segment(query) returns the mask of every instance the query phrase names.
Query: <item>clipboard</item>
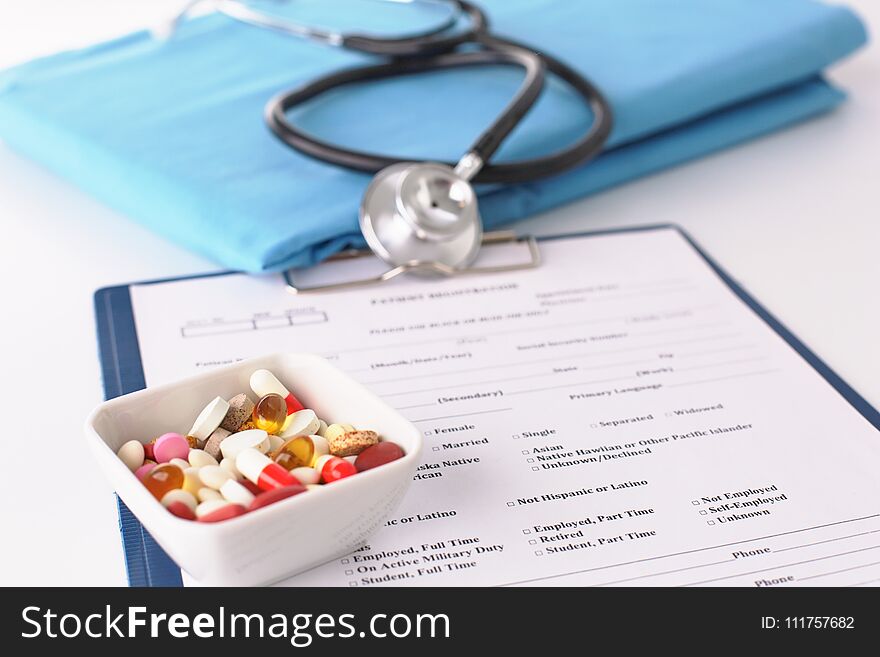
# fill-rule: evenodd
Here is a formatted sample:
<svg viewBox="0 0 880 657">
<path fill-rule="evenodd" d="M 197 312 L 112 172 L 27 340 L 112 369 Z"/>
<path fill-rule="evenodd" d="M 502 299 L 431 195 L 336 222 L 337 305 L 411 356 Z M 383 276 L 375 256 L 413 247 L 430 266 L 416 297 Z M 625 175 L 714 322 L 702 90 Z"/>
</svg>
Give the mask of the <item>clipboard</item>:
<svg viewBox="0 0 880 657">
<path fill-rule="evenodd" d="M 94 293 L 94 303 L 99 351 L 105 399 L 109 399 L 145 388 L 145 379 L 130 293 L 130 285 L 150 285 L 190 279 L 231 275 L 238 272 L 225 271 L 214 273 L 133 283 L 99 289 Z M 860 414 L 872 425 L 880 431 L 880 412 L 874 408 L 741 287 L 706 254 L 683 229 L 677 226 L 666 224 L 595 231 L 539 238 L 538 242 L 579 237 L 590 237 L 621 233 L 672 229 L 677 231 L 719 277 L 726 286 L 784 340 Z M 181 571 L 155 541 L 121 500 L 117 499 L 119 515 L 119 524 L 129 585 L 135 587 L 171 587 L 182 586 Z"/>
</svg>

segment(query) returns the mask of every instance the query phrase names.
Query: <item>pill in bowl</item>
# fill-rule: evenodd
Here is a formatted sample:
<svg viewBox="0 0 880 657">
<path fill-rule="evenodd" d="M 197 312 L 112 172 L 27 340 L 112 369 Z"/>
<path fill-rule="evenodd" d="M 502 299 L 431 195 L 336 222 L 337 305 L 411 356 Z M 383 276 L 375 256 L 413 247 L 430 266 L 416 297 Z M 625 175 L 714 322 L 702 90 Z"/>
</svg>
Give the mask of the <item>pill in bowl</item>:
<svg viewBox="0 0 880 657">
<path fill-rule="evenodd" d="M 175 384 L 153 387 L 106 402 L 93 411 L 86 428 L 93 448 L 121 498 L 171 557 L 199 583 L 217 585 L 249 585 L 270 583 L 350 552 L 381 526 L 400 501 L 418 465 L 422 444 L 421 432 L 378 398 L 320 357 L 290 354 L 235 363 Z M 321 529 L 307 534 L 295 529 L 313 523 Z M 218 557 L 232 563 L 219 568 Z"/>
</svg>

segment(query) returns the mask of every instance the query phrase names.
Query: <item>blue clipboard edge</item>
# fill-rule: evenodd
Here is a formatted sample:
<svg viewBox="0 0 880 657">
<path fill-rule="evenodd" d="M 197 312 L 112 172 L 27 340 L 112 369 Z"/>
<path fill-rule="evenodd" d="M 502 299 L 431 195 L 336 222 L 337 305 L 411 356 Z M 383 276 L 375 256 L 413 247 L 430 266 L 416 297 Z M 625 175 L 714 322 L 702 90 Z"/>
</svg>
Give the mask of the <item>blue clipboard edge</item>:
<svg viewBox="0 0 880 657">
<path fill-rule="evenodd" d="M 130 293 L 130 285 L 160 284 L 181 280 L 228 275 L 238 272 L 223 271 L 206 274 L 162 279 L 102 288 L 94 293 L 94 303 L 105 400 L 145 388 L 145 381 Z M 873 407 L 778 320 L 764 308 L 713 260 L 705 253 L 685 230 L 673 223 L 589 231 L 542 237 L 541 241 L 658 230 L 676 230 L 688 242 L 727 286 L 754 312 L 776 332 L 830 384 L 873 426 L 880 432 L 880 412 Z M 134 587 L 169 587 L 182 586 L 181 571 L 159 546 L 123 502 L 118 499 L 119 523 L 129 584 Z"/>
</svg>

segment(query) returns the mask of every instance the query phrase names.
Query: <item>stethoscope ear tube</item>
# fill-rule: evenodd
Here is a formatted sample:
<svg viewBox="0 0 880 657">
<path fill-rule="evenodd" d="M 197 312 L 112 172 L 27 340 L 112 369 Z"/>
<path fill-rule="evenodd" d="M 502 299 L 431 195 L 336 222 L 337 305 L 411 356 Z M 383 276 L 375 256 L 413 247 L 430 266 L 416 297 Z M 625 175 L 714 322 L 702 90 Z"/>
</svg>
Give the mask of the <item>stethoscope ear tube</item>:
<svg viewBox="0 0 880 657">
<path fill-rule="evenodd" d="M 435 29 L 421 36 L 412 35 L 400 38 L 380 38 L 357 34 L 345 35 L 341 40 L 339 45 L 354 50 L 370 54 L 392 58 L 429 56 L 451 52 L 463 44 L 477 41 L 488 29 L 488 20 L 484 12 L 470 3 L 458 0 L 447 2 L 455 7 L 452 24 L 446 26 L 452 29 L 459 28 L 457 32 L 444 35 L 442 29 Z M 465 17 L 469 24 L 464 30 L 455 24 L 459 17 Z"/>
<path fill-rule="evenodd" d="M 486 65 L 515 65 L 525 69 L 526 75 L 515 97 L 495 121 L 476 141 L 469 151 L 477 153 L 484 164 L 472 179 L 473 183 L 521 183 L 559 174 L 585 162 L 599 153 L 612 128 L 612 113 L 609 103 L 594 85 L 575 71 L 555 58 L 534 52 L 515 42 L 482 34 L 478 41 L 488 49 L 466 52 L 458 52 L 422 58 L 394 59 L 384 63 L 339 71 L 277 96 L 268 103 L 265 109 L 265 119 L 268 126 L 277 137 L 296 150 L 327 163 L 373 174 L 407 158 L 371 153 L 340 147 L 310 135 L 293 124 L 287 115 L 290 110 L 330 90 L 349 84 L 360 83 L 445 69 Z M 500 163 L 488 163 L 489 158 L 533 105 L 543 87 L 546 69 L 571 86 L 590 108 L 593 116 L 592 124 L 575 143 L 561 151 L 530 159 Z"/>
<path fill-rule="evenodd" d="M 277 96 L 268 103 L 265 110 L 266 123 L 277 137 L 293 148 L 312 157 L 336 165 L 373 174 L 406 158 L 379 155 L 340 147 L 311 136 L 291 123 L 287 115 L 290 110 L 328 91 L 345 85 L 453 68 L 489 65 L 506 65 L 519 66 L 525 70 L 525 77 L 516 95 L 488 129 L 478 137 L 469 151 L 478 155 L 483 162 L 487 161 L 537 100 L 543 88 L 545 67 L 542 58 L 519 46 L 505 45 L 498 49 L 446 54 L 429 58 L 394 60 L 380 64 L 343 70 Z M 489 182 L 478 172 L 476 182 Z M 453 168 L 456 163 L 446 163 Z"/>
</svg>

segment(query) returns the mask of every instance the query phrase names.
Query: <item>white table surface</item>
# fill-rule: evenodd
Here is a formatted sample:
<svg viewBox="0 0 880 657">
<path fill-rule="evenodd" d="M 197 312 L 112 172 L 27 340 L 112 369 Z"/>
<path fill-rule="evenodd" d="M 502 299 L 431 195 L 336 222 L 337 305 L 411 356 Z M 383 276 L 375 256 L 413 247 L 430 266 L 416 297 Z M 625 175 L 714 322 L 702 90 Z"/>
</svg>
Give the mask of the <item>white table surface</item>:
<svg viewBox="0 0 880 657">
<path fill-rule="evenodd" d="M 126 583 L 113 494 L 84 447 L 81 425 L 88 411 L 102 399 L 91 296 L 95 289 L 111 284 L 209 271 L 218 267 L 145 230 L 0 144 L 0 188 L 2 321 L 0 325 L 0 398 L 5 409 L 4 462 L 0 478 L 3 530 L 0 564 L 0 585 L 120 585 Z M 711 255 L 874 405 L 880 406 L 880 48 L 875 42 L 832 70 L 829 77 L 852 95 L 838 111 L 779 133 L 612 190 L 533 219 L 522 230 L 544 233 L 667 222 L 683 225 Z M 0 67 L 150 25 L 180 4 L 178 0 L 21 0 L 0 3 Z M 873 0 L 850 0 L 870 27 L 880 31 L 880 5 Z"/>
</svg>

